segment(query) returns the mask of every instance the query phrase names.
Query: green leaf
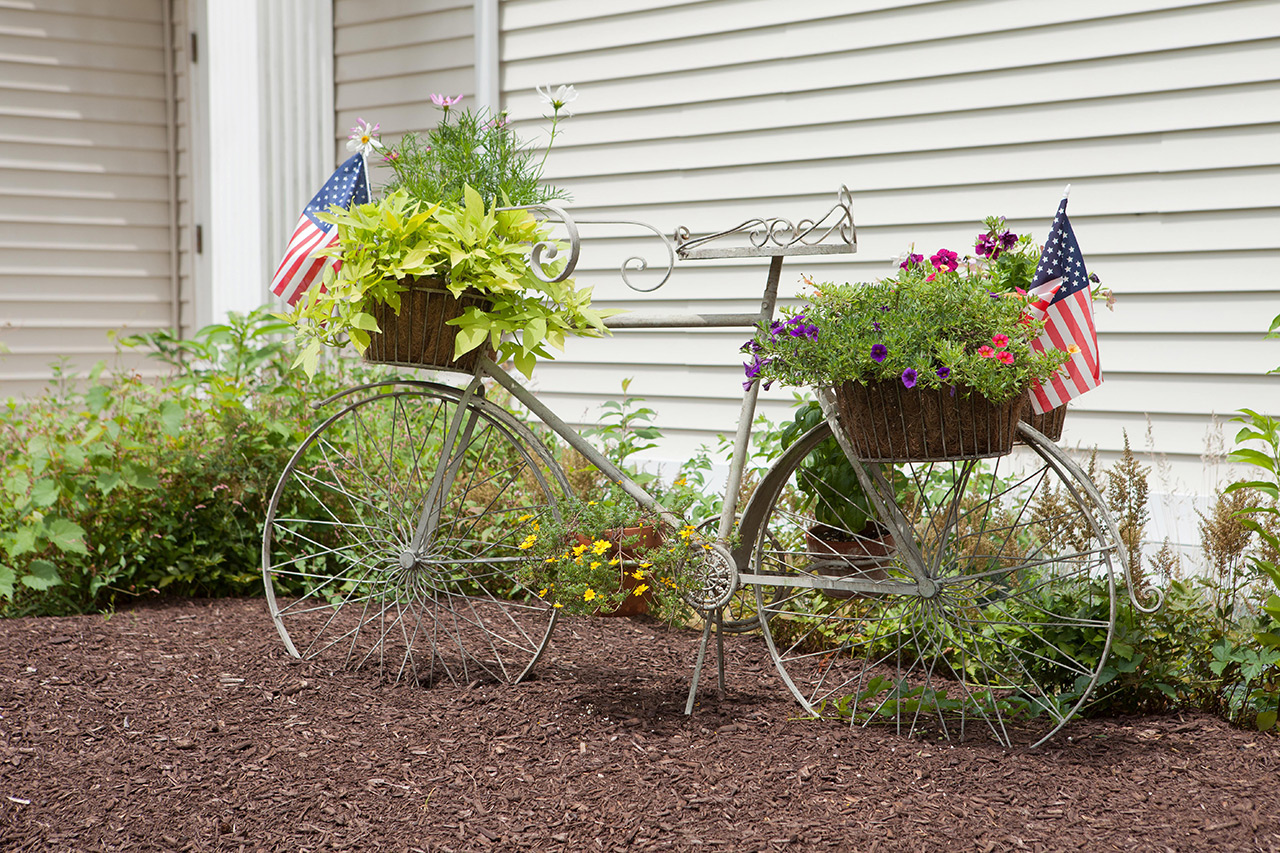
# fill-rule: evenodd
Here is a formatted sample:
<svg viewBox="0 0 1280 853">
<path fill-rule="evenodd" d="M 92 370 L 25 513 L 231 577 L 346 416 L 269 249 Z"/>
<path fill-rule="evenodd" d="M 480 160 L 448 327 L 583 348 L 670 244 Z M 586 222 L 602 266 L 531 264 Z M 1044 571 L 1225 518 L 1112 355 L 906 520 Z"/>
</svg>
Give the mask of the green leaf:
<svg viewBox="0 0 1280 853">
<path fill-rule="evenodd" d="M 531 378 L 537 360 L 535 355 L 518 352 L 512 355 L 512 360 L 518 370 L 527 378 Z"/>
<path fill-rule="evenodd" d="M 42 531 L 41 527 L 34 523 L 27 523 L 17 528 L 14 532 L 8 551 L 10 556 L 15 557 L 36 550 L 36 543 Z"/>
<path fill-rule="evenodd" d="M 31 490 L 31 503 L 38 507 L 49 507 L 56 503 L 60 494 L 60 490 L 56 481 L 46 478 L 36 482 Z"/>
<path fill-rule="evenodd" d="M 0 598 L 12 598 L 14 590 L 14 585 L 16 581 L 16 575 L 14 570 L 0 563 Z"/>
<path fill-rule="evenodd" d="M 77 524 L 67 519 L 59 518 L 54 518 L 47 521 L 45 533 L 51 544 L 64 552 L 83 554 L 88 555 L 84 542 L 85 531 Z"/>
<path fill-rule="evenodd" d="M 1259 731 L 1268 731 L 1275 727 L 1277 720 L 1277 711 L 1273 710 L 1261 712 L 1257 715 L 1256 722 L 1256 726 Z"/>
<path fill-rule="evenodd" d="M 488 330 L 481 326 L 467 326 L 461 327 L 455 341 L 455 359 L 465 353 L 469 352 L 482 344 L 488 334 Z"/>
<path fill-rule="evenodd" d="M 159 484 L 158 479 L 146 466 L 130 461 L 125 461 L 121 467 L 121 473 L 125 482 L 134 487 L 142 489 L 155 489 Z"/>
<path fill-rule="evenodd" d="M 368 331 L 375 332 L 380 331 L 377 323 L 374 317 L 368 313 L 358 312 L 351 316 L 350 321 L 356 328 Z"/>
<path fill-rule="evenodd" d="M 1248 448 L 1235 449 L 1229 456 L 1229 460 L 1234 461 L 1248 463 L 1272 472 L 1277 474 L 1275 460 L 1262 452 Z"/>
<path fill-rule="evenodd" d="M 174 400 L 166 400 L 160 407 L 159 411 L 162 427 L 165 433 L 172 437 L 179 437 L 181 430 L 181 426 L 185 416 L 185 412 L 181 404 Z"/>
<path fill-rule="evenodd" d="M 21 578 L 22 584 L 34 590 L 42 591 L 61 584 L 61 579 L 54 564 L 45 560 L 32 560 L 28 567 L 28 573 Z"/>
<path fill-rule="evenodd" d="M 99 490 L 105 495 L 109 495 L 113 490 L 119 486 L 123 479 L 119 473 L 115 471 L 105 471 L 97 475 L 95 482 Z"/>
</svg>

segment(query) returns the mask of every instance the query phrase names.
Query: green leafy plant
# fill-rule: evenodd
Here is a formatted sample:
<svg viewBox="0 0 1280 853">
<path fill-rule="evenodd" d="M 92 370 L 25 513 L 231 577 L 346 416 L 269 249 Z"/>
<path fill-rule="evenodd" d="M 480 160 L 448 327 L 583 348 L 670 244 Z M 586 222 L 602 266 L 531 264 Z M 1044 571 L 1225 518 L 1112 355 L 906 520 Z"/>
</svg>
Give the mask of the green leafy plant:
<svg viewBox="0 0 1280 853">
<path fill-rule="evenodd" d="M 835 533 L 860 534 L 876 516 L 869 497 L 865 494 L 856 475 L 835 438 L 829 437 L 806 456 L 796 472 L 796 485 L 804 497 L 801 507 L 812 511 L 815 520 Z M 781 435 L 782 447 L 789 447 L 802 436 L 825 419 L 818 402 L 810 401 L 798 407 L 791 423 L 783 427 Z"/>
<path fill-rule="evenodd" d="M 488 343 L 500 360 L 510 359 L 526 375 L 530 375 L 538 358 L 552 358 L 547 346 L 563 350 L 567 336 L 599 336 L 605 332 L 603 320 L 614 313 L 591 308 L 591 288 L 577 288 L 571 280 L 548 283 L 533 273 L 528 256 L 528 244 L 545 241 L 549 234 L 527 210 L 504 211 L 484 203 L 478 192 L 466 187 L 464 205 L 423 204 L 400 189 L 375 202 L 343 210 L 337 207 L 321 217 L 337 225 L 338 242 L 320 253 L 343 261 L 338 271 L 326 270 L 324 288 L 312 287 L 285 318 L 296 328 L 297 363 L 314 376 L 323 346 L 341 347 L 349 342 L 362 352 L 369 346 L 371 332 L 380 331 L 371 310 L 383 303 L 399 314 L 406 277 L 439 276 L 452 295 L 473 294 L 492 301 L 487 309 L 469 307 L 459 319 L 448 321 L 460 329 L 455 345 L 455 358 Z"/>
<path fill-rule="evenodd" d="M 424 135 L 407 132 L 396 146 L 389 146 L 383 161 L 396 175 L 386 186 L 389 191 L 403 189 L 416 199 L 457 204 L 463 201 L 465 186 L 472 186 L 489 204 L 522 205 L 535 204 L 569 197 L 565 191 L 540 183 L 546 149 L 540 154 L 520 139 L 508 121 L 505 112 L 452 110 L 454 99 L 440 97 L 443 110 L 441 121 Z M 548 150 L 553 143 L 564 106 L 549 102 L 553 109 Z"/>
<path fill-rule="evenodd" d="M 849 381 L 866 384 L 884 381 L 900 382 L 907 388 L 942 388 L 977 394 L 999 404 L 1018 395 L 1034 381 L 1046 381 L 1063 365 L 1069 354 L 1053 349 L 1037 353 L 1031 346 L 1044 326 L 1027 312 L 1029 297 L 1016 291 L 993 292 L 988 266 L 972 263 L 961 266 L 957 253 L 942 249 L 925 263 L 921 255 L 910 254 L 895 277 L 864 284 L 815 286 L 807 305 L 784 312 L 784 318 L 764 327 L 743 348 L 754 357 L 746 366 L 747 383 L 780 381 L 790 385 L 826 385 Z"/>
</svg>

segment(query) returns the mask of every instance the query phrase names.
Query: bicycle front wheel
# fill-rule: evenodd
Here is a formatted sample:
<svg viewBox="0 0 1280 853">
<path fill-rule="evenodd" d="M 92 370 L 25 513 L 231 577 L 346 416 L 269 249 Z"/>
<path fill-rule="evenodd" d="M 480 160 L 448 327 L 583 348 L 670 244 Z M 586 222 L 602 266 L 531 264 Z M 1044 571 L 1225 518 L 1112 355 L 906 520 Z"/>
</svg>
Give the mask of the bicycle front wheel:
<svg viewBox="0 0 1280 853">
<path fill-rule="evenodd" d="M 1119 547 L 1115 529 L 1092 486 L 1050 441 L 1026 432 L 1027 452 L 991 460 L 863 466 L 861 494 L 845 485 L 798 481 L 814 471 L 803 459 L 831 449 L 832 435 L 825 423 L 800 440 L 803 446 L 787 456 L 784 485 L 776 491 L 756 539 L 758 573 L 787 588 L 788 595 L 770 598 L 770 584 L 757 584 L 761 628 L 782 679 L 808 713 L 861 725 L 886 724 L 904 733 L 961 738 L 976 728 L 1003 743 L 1043 743 L 1082 708 L 1100 678 L 1112 640 L 1116 609 L 1113 563 Z M 886 511 L 877 512 L 879 527 L 840 531 L 850 540 L 868 539 L 870 530 L 890 534 L 857 544 L 851 557 L 814 535 L 840 518 L 857 517 L 841 504 L 858 500 L 864 508 L 869 489 L 877 492 Z"/>
<path fill-rule="evenodd" d="M 270 614 L 290 655 L 307 659 L 328 655 L 355 667 L 376 666 L 380 673 L 424 683 L 516 682 L 526 677 L 548 643 L 557 613 L 517 580 L 528 516 L 556 509 L 555 485 L 567 486 L 551 458 L 532 449 L 537 440 L 503 410 L 475 397 L 461 413 L 458 389 L 424 383 L 396 383 L 349 404 L 320 425 L 303 443 L 286 467 L 270 503 L 263 537 L 263 573 Z"/>
</svg>

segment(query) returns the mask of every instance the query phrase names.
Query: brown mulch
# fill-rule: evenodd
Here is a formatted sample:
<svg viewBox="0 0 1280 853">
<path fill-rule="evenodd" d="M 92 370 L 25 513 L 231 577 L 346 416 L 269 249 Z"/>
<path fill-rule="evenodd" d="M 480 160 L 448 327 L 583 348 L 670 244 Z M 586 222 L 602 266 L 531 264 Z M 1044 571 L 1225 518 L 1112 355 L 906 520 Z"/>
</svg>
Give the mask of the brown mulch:
<svg viewBox="0 0 1280 853">
<path fill-rule="evenodd" d="M 1280 851 L 1280 740 L 1234 729 L 1208 715 L 1075 721 L 1048 747 L 1035 750 L 913 741 L 882 730 L 855 729 L 799 719 L 758 638 L 731 638 L 726 699 L 707 688 L 692 718 L 681 713 L 698 634 L 638 619 L 565 620 L 534 680 L 519 686 L 417 687 L 380 683 L 373 672 L 333 671 L 333 665 L 288 659 L 260 599 L 168 603 L 104 616 L 0 621 L 0 850 L 422 850 L 647 851 L 651 850 Z"/>
</svg>

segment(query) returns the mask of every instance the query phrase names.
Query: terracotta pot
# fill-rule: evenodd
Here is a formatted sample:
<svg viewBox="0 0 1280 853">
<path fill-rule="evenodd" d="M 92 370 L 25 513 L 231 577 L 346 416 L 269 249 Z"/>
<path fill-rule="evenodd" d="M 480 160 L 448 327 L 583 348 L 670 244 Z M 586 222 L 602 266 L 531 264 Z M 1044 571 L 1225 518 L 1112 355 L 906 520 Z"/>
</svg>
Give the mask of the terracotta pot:
<svg viewBox="0 0 1280 853">
<path fill-rule="evenodd" d="M 811 527 L 806 532 L 806 549 L 813 562 L 813 572 L 826 577 L 853 577 L 870 580 L 885 580 L 888 576 L 886 569 L 893 561 L 897 546 L 890 531 L 876 522 L 871 522 L 854 538 L 831 538 L 836 531 L 824 526 Z M 864 597 L 862 593 L 821 590 L 824 595 L 840 599 Z"/>
<path fill-rule="evenodd" d="M 638 550 L 656 548 L 664 541 L 657 527 L 650 525 L 605 530 L 600 538 L 613 543 L 613 548 L 606 554 L 609 559 L 636 560 Z M 630 572 L 619 565 L 621 589 L 626 591 L 626 597 L 613 609 L 599 609 L 592 615 L 604 617 L 617 617 L 643 615 L 648 613 L 655 598 L 651 582 L 646 591 L 639 596 L 633 594 L 638 585 L 653 579 L 637 580 Z M 579 534 L 573 534 L 576 543 L 589 545 L 593 542 L 592 538 Z M 629 542 L 623 547 L 622 542 Z"/>
<path fill-rule="evenodd" d="M 370 312 L 382 331 L 370 333 L 370 342 L 363 359 L 370 363 L 429 368 L 469 373 L 473 372 L 482 353 L 492 355 L 492 350 L 484 345 L 468 352 L 455 361 L 453 356 L 458 327 L 447 324 L 449 320 L 457 319 L 470 307 L 489 308 L 493 302 L 480 296 L 454 297 L 445 287 L 445 279 L 408 277 L 403 282 L 408 288 L 401 296 L 400 313 L 396 313 L 388 304 L 373 305 Z"/>
<path fill-rule="evenodd" d="M 1065 404 L 1047 412 L 1039 414 L 1034 413 L 1028 401 L 1019 419 L 1043 434 L 1052 441 L 1059 441 L 1062 435 L 1067 408 Z M 1016 441 L 1021 442 L 1021 435 Z"/>
<path fill-rule="evenodd" d="M 849 382 L 836 386 L 835 397 L 841 420 L 859 458 L 866 461 L 922 462 L 1000 456 L 1010 452 L 1017 432 L 1016 426 L 1029 391 L 1002 404 L 993 403 L 975 393 L 965 394 L 948 389 L 905 388 L 897 379 L 866 385 Z"/>
</svg>

